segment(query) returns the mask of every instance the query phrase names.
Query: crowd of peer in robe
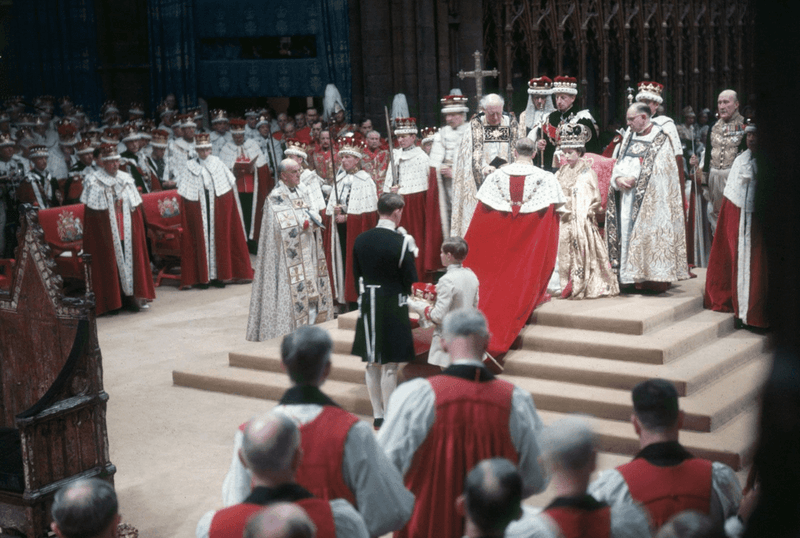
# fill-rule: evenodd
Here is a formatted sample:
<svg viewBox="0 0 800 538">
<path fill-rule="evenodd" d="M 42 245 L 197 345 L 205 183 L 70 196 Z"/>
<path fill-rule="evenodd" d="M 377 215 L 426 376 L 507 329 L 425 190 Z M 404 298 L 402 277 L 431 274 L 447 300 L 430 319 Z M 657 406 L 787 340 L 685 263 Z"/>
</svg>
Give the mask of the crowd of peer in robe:
<svg viewBox="0 0 800 538">
<path fill-rule="evenodd" d="M 372 128 L 371 120 L 349 124 L 340 94 L 331 84 L 326 90 L 323 116 L 313 107 L 292 117 L 266 109 L 247 109 L 241 118 L 229 118 L 225 110 L 211 110 L 207 122 L 199 108 L 177 114 L 173 97 L 158 107 L 158 124 L 146 118 L 142 104 L 130 104 L 125 123 L 115 102 L 104 104 L 101 124 L 93 122 L 67 97 L 58 100 L 60 117 L 54 117 L 56 100 L 45 95 L 31 102 L 11 97 L 0 115 L 1 249 L 5 258 L 13 258 L 17 205 L 26 202 L 42 208 L 79 202 L 87 206 L 86 243 L 99 268 L 92 280 L 98 294 L 98 313 L 147 306 L 154 298 L 147 262 L 154 262 L 139 222 L 140 194 L 175 188 L 182 206 L 181 287 L 186 288 L 248 281 L 254 277 L 243 242 L 255 253 L 269 194 L 282 184 L 282 160 L 292 158 L 302 170 L 298 188 L 305 205 L 304 231 L 322 239 L 322 249 L 304 260 L 303 274 L 309 282 L 326 272 L 327 286 L 311 286 L 310 293 L 283 292 L 278 303 L 289 297 L 304 304 L 300 313 L 289 308 L 290 325 L 276 323 L 247 337 L 261 339 L 282 335 L 299 324 L 317 321 L 315 303 L 326 302 L 324 320 L 354 308 L 361 294 L 354 276 L 352 248 L 357 235 L 378 223 L 377 198 L 384 192 L 400 193 L 406 202 L 399 228 L 411 238 L 418 283 L 433 283 L 443 272 L 440 246 L 449 236 L 467 237 L 472 219 L 486 208 L 512 213 L 516 230 L 529 214 L 542 212 L 541 184 L 522 193 L 507 191 L 503 169 L 515 163 L 517 140 L 530 139 L 535 147 L 529 162 L 540 171 L 554 172 L 563 199 L 552 199 L 559 229 L 554 258 L 543 248 L 535 270 L 524 260 L 513 260 L 521 272 L 534 273 L 517 316 L 551 297 L 590 298 L 633 292 L 663 293 L 672 282 L 693 276 L 689 268 L 708 266 L 706 307 L 734 312 L 744 326 L 764 328 L 765 271 L 758 222 L 752 220 L 755 182 L 755 126 L 741 115 L 735 91 L 723 90 L 718 99 L 718 121 L 697 126 L 691 106 L 683 110 L 685 121 L 681 126 L 658 112 L 664 89 L 659 83 L 644 81 L 626 115 L 627 129 L 619 132 L 607 147 L 601 148 L 599 130 L 589 110 L 576 107 L 577 83 L 572 77 L 539 77 L 528 82 L 528 105 L 517 120 L 497 94 L 484 97 L 470 121 L 468 99 L 456 92 L 441 99 L 445 127 L 419 129 L 401 95 L 396 96 L 389 141 Z M 491 291 L 502 250 L 475 253 L 464 263 L 481 265 L 479 279 Z M 481 310 L 505 303 L 507 290 L 481 294 Z M 477 225 L 472 228 L 476 238 L 488 235 Z M 502 354 L 504 345 L 491 345 L 493 352 Z M 541 283 L 544 274 L 551 277 L 545 290 Z M 482 249 L 478 238 L 471 247 Z"/>
</svg>

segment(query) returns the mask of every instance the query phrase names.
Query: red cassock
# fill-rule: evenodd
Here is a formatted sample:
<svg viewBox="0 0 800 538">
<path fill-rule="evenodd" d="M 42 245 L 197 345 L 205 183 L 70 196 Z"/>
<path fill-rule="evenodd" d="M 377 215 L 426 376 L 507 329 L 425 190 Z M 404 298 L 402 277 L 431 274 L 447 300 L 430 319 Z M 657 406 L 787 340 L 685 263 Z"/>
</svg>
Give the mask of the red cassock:
<svg viewBox="0 0 800 538">
<path fill-rule="evenodd" d="M 209 538 L 240 538 L 243 534 L 248 521 L 253 516 L 264 509 L 266 505 L 243 503 L 228 507 L 217 512 L 213 518 L 209 530 Z M 317 528 L 316 537 L 321 538 L 336 538 L 335 522 L 329 502 L 324 500 L 312 498 L 298 500 L 294 503 L 304 509 Z"/>
<path fill-rule="evenodd" d="M 722 312 L 734 312 L 737 318 L 741 318 L 737 283 L 738 275 L 738 260 L 739 222 L 742 210 L 724 197 L 713 241 L 706 276 L 706 284 L 704 296 L 704 308 Z M 767 279 L 766 252 L 764 248 L 761 231 L 758 221 L 754 218 L 751 233 L 749 299 L 745 324 L 766 329 L 769 325 L 766 311 L 767 289 Z"/>
<path fill-rule="evenodd" d="M 436 418 L 425 440 L 416 453 L 405 479 L 406 486 L 416 497 L 414 511 L 406 526 L 394 534 L 395 538 L 461 538 L 464 534 L 464 521 L 454 508 L 457 497 L 462 494 L 465 477 L 480 461 L 488 458 L 503 457 L 516 464 L 519 459 L 508 428 L 514 385 L 498 379 L 482 382 L 475 382 L 448 375 L 439 375 L 428 378 L 436 397 Z"/>
<path fill-rule="evenodd" d="M 417 272 L 421 279 L 423 274 L 434 272 L 442 268 L 440 253 L 443 237 L 437 177 L 435 168 L 431 167 L 429 172 L 426 202 L 425 238 L 424 249 L 420 254 L 423 259 L 423 266 L 426 273 Z"/>
<path fill-rule="evenodd" d="M 617 468 L 627 485 L 633 500 L 647 510 L 654 527 L 658 529 L 674 515 L 686 510 L 695 510 L 709 515 L 712 486 L 712 461 L 696 458 L 687 459 L 679 464 L 670 466 L 657 466 L 642 458 L 637 458 L 632 461 Z"/>
<path fill-rule="evenodd" d="M 347 302 L 358 302 L 358 293 L 355 287 L 355 278 L 353 268 L 353 249 L 356 238 L 363 232 L 370 230 L 376 226 L 378 221 L 378 216 L 377 211 L 373 211 L 367 213 L 347 215 L 346 257 L 345 282 L 345 298 Z"/>
<path fill-rule="evenodd" d="M 611 538 L 611 511 L 609 506 L 602 506 L 595 509 L 582 509 L 568 506 L 548 507 L 544 511 L 558 526 L 562 536 L 566 538 L 588 536 L 595 538 Z"/>
<path fill-rule="evenodd" d="M 318 498 L 330 500 L 337 499 L 344 499 L 356 506 L 356 497 L 346 484 L 343 477 L 344 448 L 350 429 L 360 420 L 356 416 L 336 406 L 324 405 L 321 413 L 312 421 L 300 426 L 301 442 L 303 457 L 295 477 L 297 482 Z"/>
<path fill-rule="evenodd" d="M 229 191 L 215 199 L 215 218 L 214 225 L 216 252 L 217 279 L 223 281 L 238 279 L 249 280 L 254 277 L 241 220 L 233 191 Z M 182 209 L 181 213 L 183 232 L 181 238 L 181 288 L 209 281 L 208 266 L 202 218 L 202 209 L 199 201 L 192 201 L 182 198 Z"/>
<path fill-rule="evenodd" d="M 549 299 L 546 289 L 554 267 L 557 254 L 559 230 L 559 219 L 553 204 L 533 213 L 521 213 L 498 211 L 481 202 L 477 205 L 465 238 L 470 251 L 463 265 L 473 270 L 480 283 L 479 308 L 486 316 L 491 334 L 488 352 L 495 357 L 507 352 L 537 305 Z M 513 176 L 511 180 L 511 196 L 521 198 L 522 187 L 515 188 L 515 183 L 524 182 L 524 177 Z"/>
<path fill-rule="evenodd" d="M 85 223 L 83 241 L 84 251 L 92 256 L 91 261 L 92 285 L 96 300 L 96 315 L 121 308 L 123 295 L 115 253 L 113 236 L 107 210 L 95 210 L 86 206 L 84 212 Z M 133 237 L 132 253 L 133 257 L 132 269 L 135 298 L 152 300 L 156 298 L 148 255 L 141 206 L 138 206 L 131 214 L 131 233 Z"/>
</svg>

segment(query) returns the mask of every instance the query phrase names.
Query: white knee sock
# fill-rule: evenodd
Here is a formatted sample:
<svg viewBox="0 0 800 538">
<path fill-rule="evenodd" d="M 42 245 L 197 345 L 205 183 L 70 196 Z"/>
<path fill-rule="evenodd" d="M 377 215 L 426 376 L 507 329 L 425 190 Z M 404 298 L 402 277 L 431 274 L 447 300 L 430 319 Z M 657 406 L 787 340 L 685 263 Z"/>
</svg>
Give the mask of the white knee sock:
<svg viewBox="0 0 800 538">
<path fill-rule="evenodd" d="M 381 394 L 381 375 L 382 369 L 380 363 L 368 363 L 366 367 L 366 383 L 373 410 L 373 414 L 374 418 L 384 418 L 384 406 Z"/>
<path fill-rule="evenodd" d="M 381 390 L 384 410 L 388 409 L 388 404 L 390 396 L 396 388 L 397 384 L 397 370 L 400 363 L 386 363 L 381 366 Z"/>
</svg>

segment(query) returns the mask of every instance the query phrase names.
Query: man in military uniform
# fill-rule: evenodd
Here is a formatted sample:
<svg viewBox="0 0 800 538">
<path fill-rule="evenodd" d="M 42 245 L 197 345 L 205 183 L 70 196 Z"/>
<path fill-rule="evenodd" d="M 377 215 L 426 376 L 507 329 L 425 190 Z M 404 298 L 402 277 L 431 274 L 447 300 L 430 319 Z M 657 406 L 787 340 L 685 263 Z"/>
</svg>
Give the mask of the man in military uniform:
<svg viewBox="0 0 800 538">
<path fill-rule="evenodd" d="M 710 151 L 710 157 L 705 160 L 702 179 L 700 183 L 703 188 L 703 196 L 709 203 L 707 210 L 712 232 L 715 232 L 723 198 L 726 182 L 733 162 L 738 155 L 746 149 L 745 132 L 745 121 L 739 110 L 738 96 L 735 91 L 729 89 L 720 93 L 718 99 L 718 110 L 719 118 L 710 128 L 706 146 Z M 690 160 L 690 164 L 695 165 L 699 162 L 695 159 Z"/>
<path fill-rule="evenodd" d="M 583 124 L 591 135 L 585 144 L 586 152 L 591 153 L 600 153 L 600 146 L 596 124 L 589 110 L 577 110 L 574 104 L 578 92 L 576 79 L 572 77 L 559 76 L 554 79 L 552 88 L 556 103 L 557 110 L 552 112 L 542 128 L 544 136 L 536 142 L 538 151 L 543 152 L 543 166 L 546 170 L 555 172 L 558 167 L 557 140 L 558 128 L 564 123 L 570 124 L 579 123 Z"/>
<path fill-rule="evenodd" d="M 377 194 L 383 193 L 383 187 L 386 177 L 389 161 L 389 150 L 381 148 L 381 138 L 379 132 L 372 130 L 366 136 L 366 147 L 364 150 L 363 169 L 370 174 L 376 185 Z"/>
<path fill-rule="evenodd" d="M 357 237 L 353 246 L 353 264 L 355 283 L 359 293 L 359 307 L 360 315 L 356 325 L 356 333 L 352 353 L 361 357 L 367 363 L 366 380 L 374 415 L 374 425 L 377 429 L 382 425 L 389 398 L 397 385 L 397 369 L 400 363 L 411 361 L 415 356 L 407 303 L 412 284 L 418 280 L 409 236 L 400 235 L 396 229 L 402 217 L 404 202 L 402 196 L 395 193 L 386 193 L 381 196 L 378 202 L 379 221 L 376 227 L 361 234 Z"/>
</svg>

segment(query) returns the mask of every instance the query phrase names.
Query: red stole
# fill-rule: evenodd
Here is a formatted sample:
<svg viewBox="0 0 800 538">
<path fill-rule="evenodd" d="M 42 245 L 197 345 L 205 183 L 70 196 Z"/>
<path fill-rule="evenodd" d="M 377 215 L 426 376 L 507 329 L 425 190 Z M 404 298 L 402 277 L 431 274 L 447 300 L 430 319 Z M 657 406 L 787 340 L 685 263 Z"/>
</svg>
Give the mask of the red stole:
<svg viewBox="0 0 800 538">
<path fill-rule="evenodd" d="M 494 457 L 504 457 L 516 464 L 519 459 L 508 428 L 514 386 L 506 381 L 495 379 L 490 381 L 476 382 L 448 375 L 438 375 L 428 379 L 436 396 L 436 418 L 428 435 L 417 451 L 405 479 L 406 486 L 416 497 L 414 512 L 406 526 L 393 536 L 405 538 L 462 538 L 464 519 L 455 512 L 455 500 L 463 491 L 464 480 L 469 471 L 481 460 Z"/>
<path fill-rule="evenodd" d="M 509 190 L 511 202 L 512 216 L 515 217 L 519 214 L 522 202 L 525 182 L 525 176 L 510 176 Z"/>
<path fill-rule="evenodd" d="M 712 484 L 712 461 L 696 458 L 687 459 L 677 465 L 664 467 L 653 465 L 643 458 L 638 458 L 617 468 L 624 478 L 633 499 L 644 506 L 649 512 L 653 526 L 658 529 L 672 516 L 685 510 L 696 510 L 709 515 Z"/>
<path fill-rule="evenodd" d="M 209 532 L 209 538 L 241 538 L 247 523 L 251 516 L 265 508 L 265 506 L 247 503 L 234 505 L 216 512 L 212 520 Z M 294 502 L 304 509 L 317 528 L 316 538 L 336 538 L 335 524 L 329 501 L 311 498 Z"/>
<path fill-rule="evenodd" d="M 548 508 L 544 512 L 559 526 L 562 538 L 581 538 L 585 537 L 600 538 L 610 538 L 610 507 L 606 506 L 595 510 L 586 510 L 564 506 L 560 507 Z"/>
<path fill-rule="evenodd" d="M 312 421 L 300 426 L 303 457 L 296 475 L 296 481 L 319 499 L 345 499 L 356 507 L 356 500 L 354 495 L 344 482 L 342 471 L 345 442 L 350 429 L 359 420 L 356 416 L 338 407 L 326 405 L 321 413 Z"/>
</svg>

